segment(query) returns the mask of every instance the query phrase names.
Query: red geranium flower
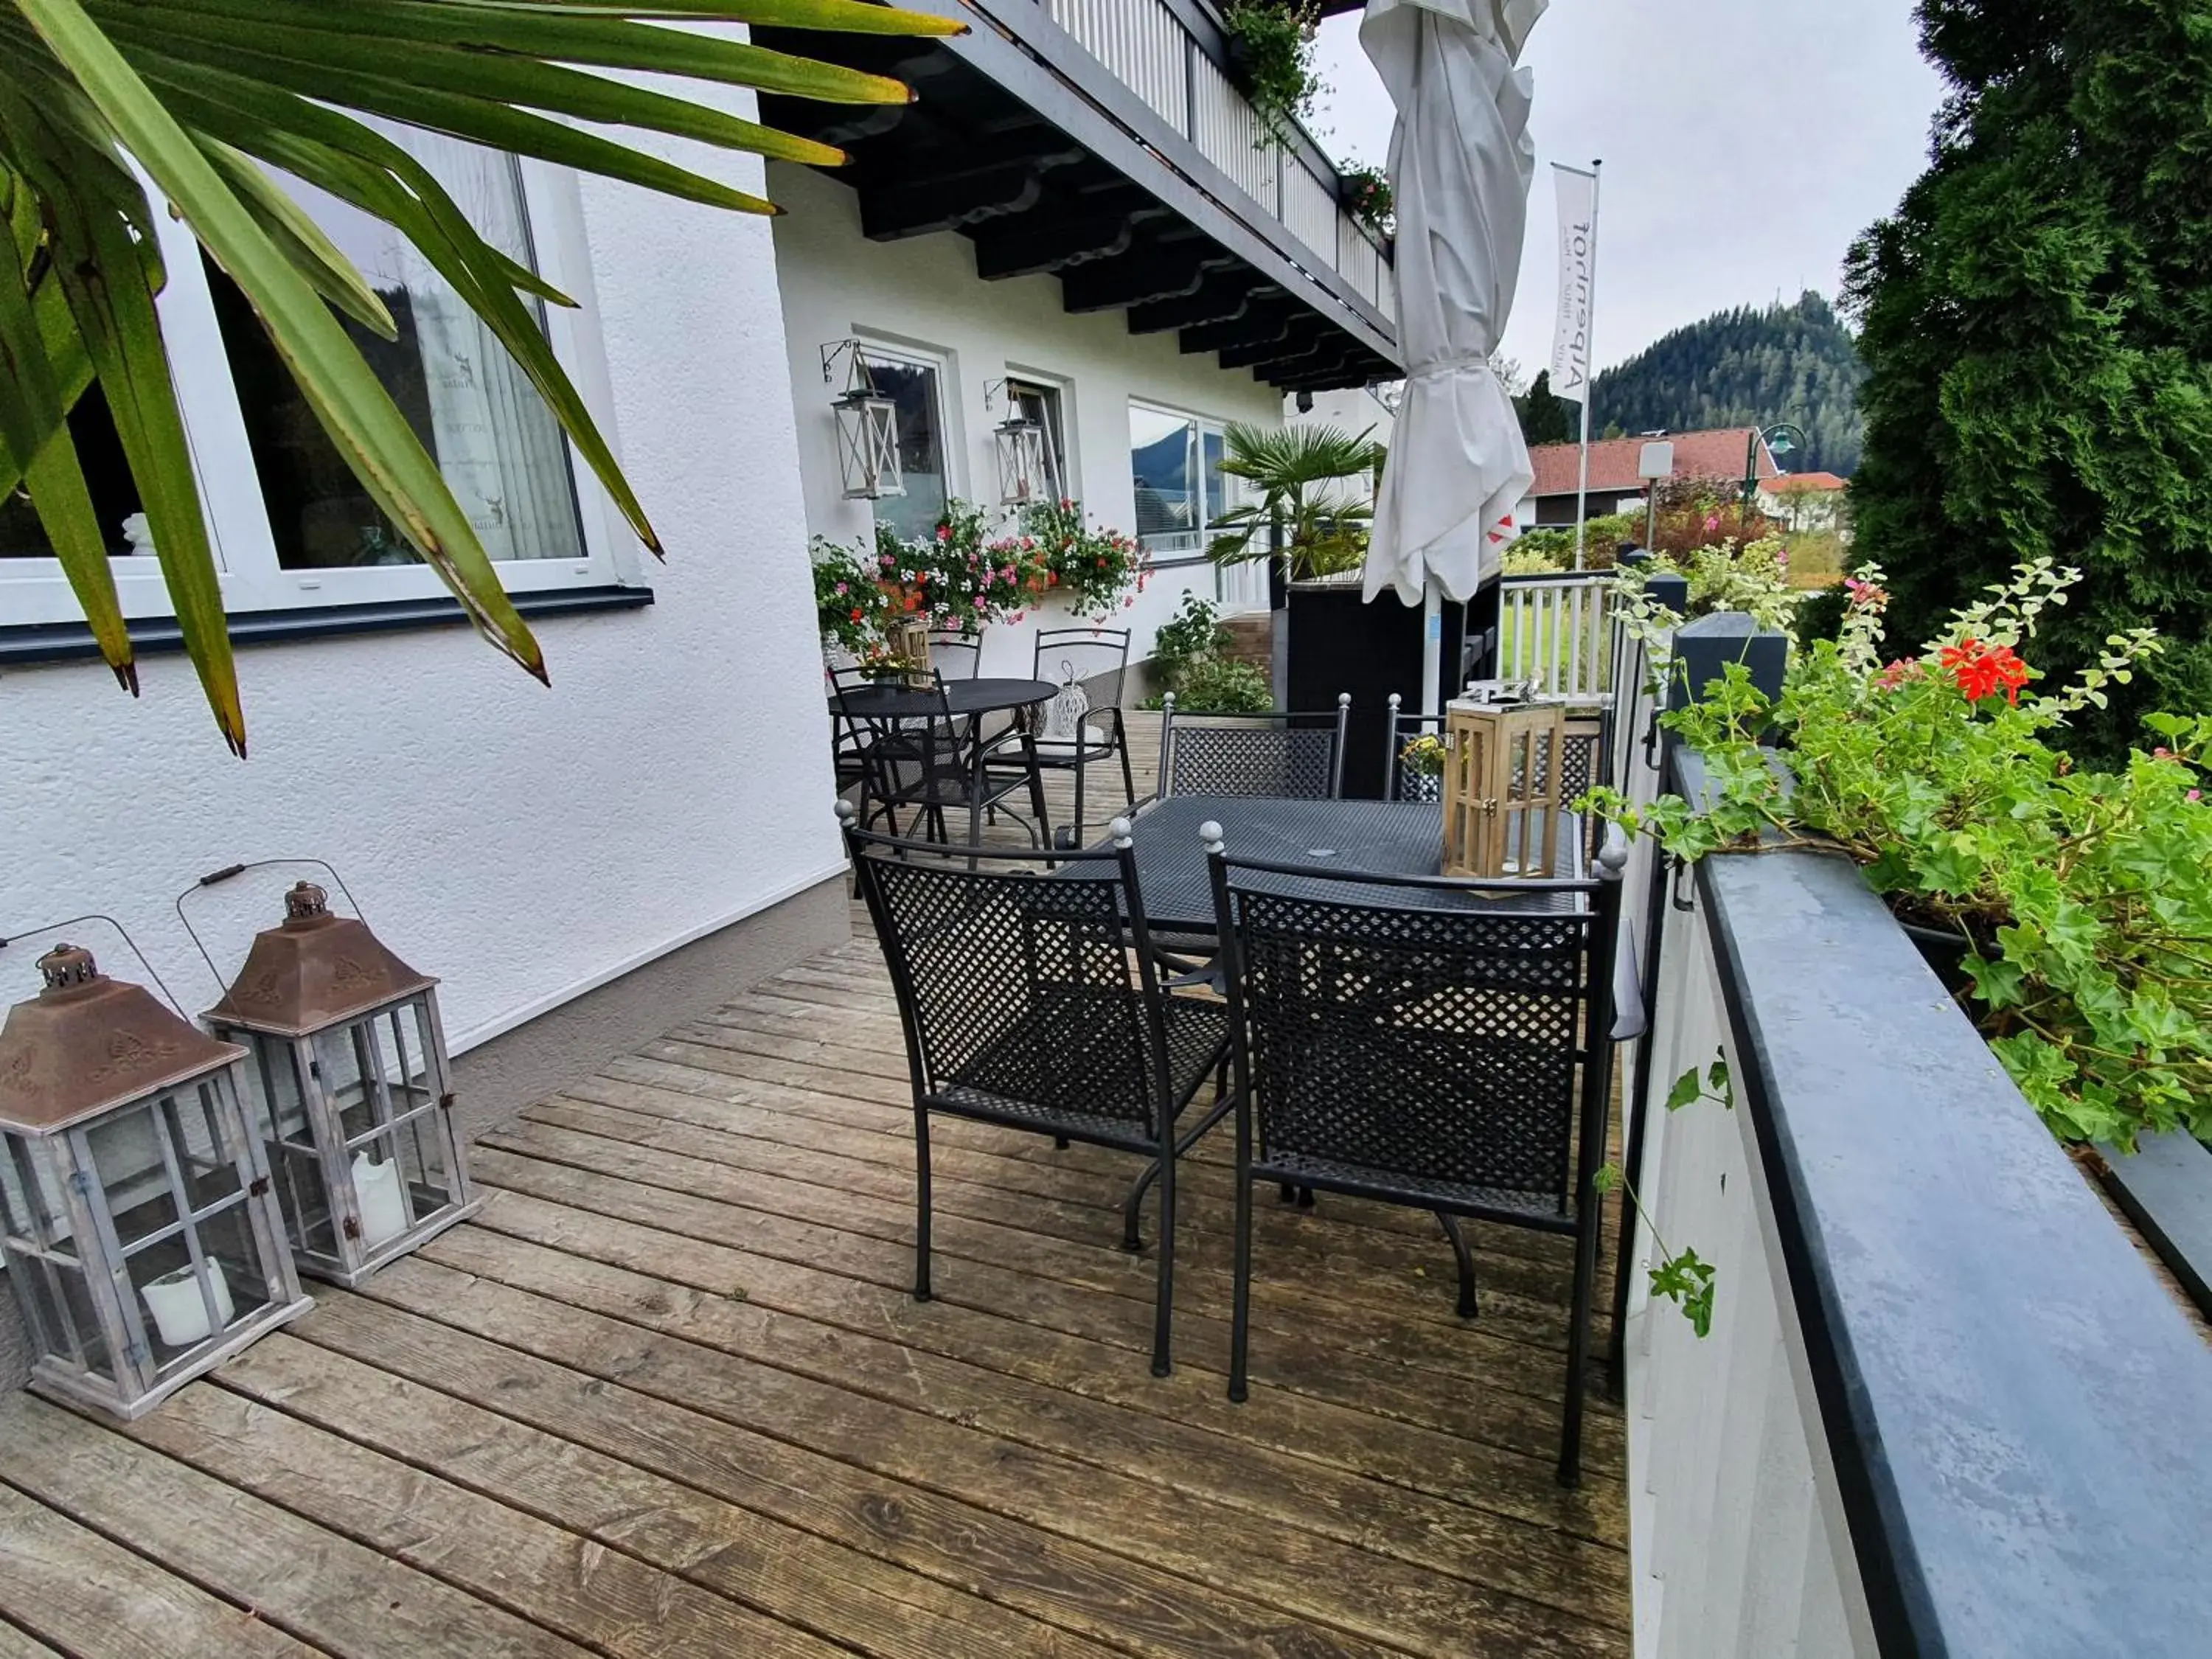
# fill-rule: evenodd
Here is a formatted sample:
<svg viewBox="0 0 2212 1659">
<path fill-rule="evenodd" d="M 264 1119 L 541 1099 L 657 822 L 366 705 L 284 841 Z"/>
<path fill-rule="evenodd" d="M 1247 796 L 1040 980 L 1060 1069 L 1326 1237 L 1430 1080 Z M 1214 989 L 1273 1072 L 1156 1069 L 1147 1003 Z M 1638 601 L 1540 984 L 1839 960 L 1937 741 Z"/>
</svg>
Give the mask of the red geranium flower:
<svg viewBox="0 0 2212 1659">
<path fill-rule="evenodd" d="M 2019 694 L 2030 678 L 2029 667 L 2007 646 L 1990 646 L 1970 636 L 1954 646 L 1943 647 L 1939 659 L 1942 667 L 1951 674 L 1970 702 L 1978 702 L 2002 690 L 2010 703 L 2017 705 Z"/>
</svg>

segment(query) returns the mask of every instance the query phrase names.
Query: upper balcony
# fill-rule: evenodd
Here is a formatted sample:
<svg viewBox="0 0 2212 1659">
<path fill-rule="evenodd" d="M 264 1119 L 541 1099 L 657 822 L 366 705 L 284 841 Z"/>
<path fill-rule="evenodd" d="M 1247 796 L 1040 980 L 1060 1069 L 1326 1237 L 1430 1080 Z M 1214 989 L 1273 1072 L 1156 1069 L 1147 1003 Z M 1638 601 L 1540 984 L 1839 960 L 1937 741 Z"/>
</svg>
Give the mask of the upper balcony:
<svg viewBox="0 0 2212 1659">
<path fill-rule="evenodd" d="M 1287 149 L 1270 141 L 1239 87 L 1229 38 L 1212 0 L 924 0 L 971 25 L 969 34 L 941 43 L 757 29 L 761 43 L 897 76 L 916 88 L 919 101 L 907 107 L 853 109 L 777 98 L 762 100 L 771 124 L 847 148 L 854 161 L 835 175 L 860 191 L 864 228 L 878 240 L 956 229 L 975 242 L 977 274 L 986 280 L 1056 273 L 1069 312 L 1126 310 L 1133 332 L 1177 331 L 1186 352 L 1218 351 L 1224 368 L 1246 368 L 1285 391 L 1352 386 L 1401 373 L 1386 245 L 1348 210 L 1341 176 L 1303 131 Z"/>
</svg>

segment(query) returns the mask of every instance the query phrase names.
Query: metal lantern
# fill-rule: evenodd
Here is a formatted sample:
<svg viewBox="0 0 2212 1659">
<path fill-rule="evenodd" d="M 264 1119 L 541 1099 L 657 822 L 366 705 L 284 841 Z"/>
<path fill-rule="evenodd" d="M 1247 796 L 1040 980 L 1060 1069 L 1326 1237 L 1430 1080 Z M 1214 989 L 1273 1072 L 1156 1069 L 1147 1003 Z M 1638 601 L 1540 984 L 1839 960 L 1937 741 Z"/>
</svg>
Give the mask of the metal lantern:
<svg viewBox="0 0 2212 1659">
<path fill-rule="evenodd" d="M 100 975 L 91 952 L 64 943 L 40 960 L 45 988 L 11 1011 L 0 1034 L 0 1243 L 37 1352 L 32 1379 L 44 1391 L 130 1419 L 305 1309 L 261 1150 L 241 1108 L 240 1063 L 246 1051 L 196 1029 L 142 988 Z"/>
<path fill-rule="evenodd" d="M 848 499 L 877 499 L 904 495 L 896 404 L 878 392 L 860 342 L 854 338 L 822 348 L 824 381 L 834 381 L 836 362 L 841 356 L 847 360 L 847 385 L 832 404 L 838 436 L 838 454 L 844 495 Z"/>
<path fill-rule="evenodd" d="M 1561 766 L 1565 753 L 1565 720 L 1561 705 L 1462 699 L 1446 704 L 1447 755 L 1443 786 L 1443 874 L 1460 878 L 1548 877 L 1553 874 L 1560 816 Z"/>
<path fill-rule="evenodd" d="M 1030 417 L 1010 396 L 1011 414 L 996 429 L 995 441 L 1002 506 L 1024 507 L 1054 498 L 1056 492 L 1052 480 L 1047 432 L 1041 422 Z"/>
<path fill-rule="evenodd" d="M 349 1286 L 472 1213 L 478 1206 L 451 1120 L 449 1066 L 432 978 L 416 972 L 390 951 L 358 918 L 331 914 L 325 889 L 303 880 L 287 893 L 283 923 L 257 935 L 234 981 L 205 1019 L 216 1036 L 244 1045 L 258 1131 L 265 1142 L 291 1249 L 303 1272 Z"/>
</svg>

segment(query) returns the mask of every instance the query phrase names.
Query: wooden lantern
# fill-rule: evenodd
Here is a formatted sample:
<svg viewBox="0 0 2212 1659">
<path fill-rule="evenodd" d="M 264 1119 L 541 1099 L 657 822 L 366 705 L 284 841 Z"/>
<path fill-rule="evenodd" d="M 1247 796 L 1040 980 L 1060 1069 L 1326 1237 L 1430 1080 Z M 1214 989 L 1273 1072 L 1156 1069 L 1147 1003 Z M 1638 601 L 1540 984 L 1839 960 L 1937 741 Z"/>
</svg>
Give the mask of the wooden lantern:
<svg viewBox="0 0 2212 1659">
<path fill-rule="evenodd" d="M 1446 706 L 1447 756 L 1443 792 L 1443 872 L 1446 876 L 1490 878 L 1513 877 L 1547 878 L 1554 874 L 1561 812 L 1561 763 L 1565 754 L 1565 711 L 1558 704 L 1453 701 Z"/>
<path fill-rule="evenodd" d="M 904 665 L 900 676 L 909 685 L 926 689 L 933 684 L 929 623 L 923 620 L 909 617 L 892 621 L 885 629 L 885 643 L 891 654 Z"/>
</svg>

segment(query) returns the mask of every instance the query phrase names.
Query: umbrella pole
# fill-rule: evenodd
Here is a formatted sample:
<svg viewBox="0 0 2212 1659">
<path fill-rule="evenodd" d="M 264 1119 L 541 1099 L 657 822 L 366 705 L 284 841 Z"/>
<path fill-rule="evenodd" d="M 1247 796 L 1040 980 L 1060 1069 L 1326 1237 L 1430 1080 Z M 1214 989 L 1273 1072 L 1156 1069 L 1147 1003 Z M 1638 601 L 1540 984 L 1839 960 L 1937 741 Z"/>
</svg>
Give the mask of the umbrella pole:
<svg viewBox="0 0 2212 1659">
<path fill-rule="evenodd" d="M 1421 711 L 1425 716 L 1434 717 L 1441 714 L 1441 691 L 1443 640 L 1442 594 L 1432 579 L 1425 587 L 1423 631 L 1423 673 Z"/>
</svg>

